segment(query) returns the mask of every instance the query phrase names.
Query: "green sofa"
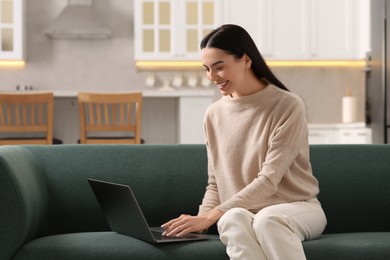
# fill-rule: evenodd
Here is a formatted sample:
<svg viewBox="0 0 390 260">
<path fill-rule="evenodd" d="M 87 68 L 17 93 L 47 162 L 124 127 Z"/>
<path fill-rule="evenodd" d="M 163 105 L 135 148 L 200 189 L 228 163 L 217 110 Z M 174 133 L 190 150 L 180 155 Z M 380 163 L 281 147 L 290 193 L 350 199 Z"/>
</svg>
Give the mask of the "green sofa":
<svg viewBox="0 0 390 260">
<path fill-rule="evenodd" d="M 161 245 L 152 245 L 111 231 L 87 182 L 87 177 L 131 185 L 150 225 L 157 226 L 181 213 L 196 214 L 204 192 L 207 180 L 207 165 L 205 145 L 62 145 L 58 146 L 0 146 L 0 259 L 40 259 L 69 259 L 73 260 L 84 259 L 184 259 L 189 260 L 228 259 L 224 246 L 218 238 L 215 227 L 209 231 L 214 234 L 208 241 L 173 243 Z M 313 170 L 320 182 L 321 191 L 319 198 L 328 217 L 328 224 L 324 234 L 318 239 L 302 243 L 308 259 L 390 259 L 390 145 L 318 145 L 310 147 Z"/>
</svg>

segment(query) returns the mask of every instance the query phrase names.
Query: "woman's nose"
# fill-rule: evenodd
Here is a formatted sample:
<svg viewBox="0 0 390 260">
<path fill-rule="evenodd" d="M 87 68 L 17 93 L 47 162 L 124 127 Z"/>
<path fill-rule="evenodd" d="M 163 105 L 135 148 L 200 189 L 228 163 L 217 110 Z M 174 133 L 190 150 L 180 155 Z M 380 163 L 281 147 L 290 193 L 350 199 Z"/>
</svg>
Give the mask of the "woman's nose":
<svg viewBox="0 0 390 260">
<path fill-rule="evenodd" d="M 209 72 L 209 73 L 208 77 L 210 81 L 216 81 L 218 77 L 217 73 L 213 72 Z"/>
</svg>

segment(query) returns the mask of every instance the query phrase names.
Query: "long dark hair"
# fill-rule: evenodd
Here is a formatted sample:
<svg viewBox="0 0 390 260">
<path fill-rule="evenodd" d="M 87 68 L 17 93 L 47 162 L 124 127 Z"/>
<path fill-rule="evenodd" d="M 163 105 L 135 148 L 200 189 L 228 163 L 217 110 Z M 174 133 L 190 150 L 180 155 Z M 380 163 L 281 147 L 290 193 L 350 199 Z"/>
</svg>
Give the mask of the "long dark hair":
<svg viewBox="0 0 390 260">
<path fill-rule="evenodd" d="M 237 59 L 241 59 L 246 53 L 252 61 L 251 68 L 257 78 L 261 81 L 265 80 L 282 89 L 288 91 L 287 87 L 279 80 L 276 77 L 272 72 L 266 63 L 253 40 L 247 31 L 238 25 L 226 24 L 215 29 L 205 36 L 205 38 L 201 41 L 200 46 L 201 49 L 208 47 L 211 48 L 217 48 L 225 51 L 230 54 L 234 55 Z"/>
</svg>

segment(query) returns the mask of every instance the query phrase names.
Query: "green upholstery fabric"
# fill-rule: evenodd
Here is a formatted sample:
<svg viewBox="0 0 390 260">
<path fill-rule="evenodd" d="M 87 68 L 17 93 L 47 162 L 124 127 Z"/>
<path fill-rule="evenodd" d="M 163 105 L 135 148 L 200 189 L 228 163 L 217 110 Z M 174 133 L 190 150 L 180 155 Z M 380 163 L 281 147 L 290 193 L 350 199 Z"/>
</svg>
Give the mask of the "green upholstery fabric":
<svg viewBox="0 0 390 260">
<path fill-rule="evenodd" d="M 0 259 L 171 259 L 228 259 L 223 245 L 217 237 L 206 241 L 161 245 L 153 245 L 111 232 L 87 181 L 88 177 L 126 184 L 132 187 L 150 225 L 157 226 L 181 213 L 196 214 L 207 184 L 207 158 L 205 145 L 62 145 L 58 146 L 0 146 Z M 329 221 L 324 234 L 319 239 L 302 242 L 308 259 L 390 259 L 390 198 L 389 194 L 390 166 L 390 145 L 314 145 L 310 147 L 313 170 L 320 183 L 320 199 Z"/>
<path fill-rule="evenodd" d="M 318 145 L 316 146 L 311 146 L 311 159 L 314 175 L 318 178 L 320 185 L 320 190 L 319 199 L 327 216 L 328 224 L 324 233 L 366 232 L 383 231 L 390 232 L 390 146 L 386 145 Z"/>
<path fill-rule="evenodd" d="M 35 238 L 39 233 L 38 231 L 44 222 L 47 203 L 47 192 L 45 179 L 41 168 L 31 152 L 19 147 L 12 147 L 12 149 L 7 149 L 7 153 L 2 153 L 0 157 L 0 253 L 0 259 L 9 259 L 11 253 L 18 249 L 24 241 Z"/>
<path fill-rule="evenodd" d="M 340 260 L 381 260 L 390 259 L 390 232 L 366 232 L 364 233 L 351 233 L 329 234 L 323 234 L 320 239 L 303 242 L 305 252 L 307 259 L 317 259 Z"/>
<path fill-rule="evenodd" d="M 129 185 L 135 194 L 142 209 L 148 221 L 151 226 L 159 226 L 164 222 L 183 213 L 196 214 L 204 192 L 207 180 L 207 165 L 204 146 L 158 146 L 148 145 L 142 146 L 108 145 L 104 146 L 94 145 L 67 145 L 52 147 L 30 147 L 24 148 L 34 153 L 45 173 L 49 192 L 48 211 L 49 217 L 46 229 L 46 234 L 93 231 L 109 229 L 87 181 L 88 178 L 100 179 Z"/>
<path fill-rule="evenodd" d="M 224 255 L 219 253 L 225 250 L 223 245 L 216 236 L 207 241 L 172 243 L 158 245 L 154 245 L 112 232 L 94 232 L 92 233 L 79 233 L 60 235 L 54 235 L 36 239 L 25 245 L 15 257 L 14 260 L 29 260 L 33 259 L 46 260 L 60 259 L 79 260 L 93 260 L 122 259 L 127 260 L 132 259 L 136 260 L 143 259 L 185 259 L 189 260 L 210 259 L 227 259 Z"/>
</svg>

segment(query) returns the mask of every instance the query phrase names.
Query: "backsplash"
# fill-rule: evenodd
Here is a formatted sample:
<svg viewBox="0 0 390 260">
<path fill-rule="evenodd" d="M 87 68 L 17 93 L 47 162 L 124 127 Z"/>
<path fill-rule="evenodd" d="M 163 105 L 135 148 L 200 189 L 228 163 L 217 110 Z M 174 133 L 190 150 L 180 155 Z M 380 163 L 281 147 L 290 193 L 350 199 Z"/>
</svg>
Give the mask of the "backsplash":
<svg viewBox="0 0 390 260">
<path fill-rule="evenodd" d="M 354 97 L 355 95 L 357 102 L 357 121 L 361 122 L 365 121 L 365 72 L 363 67 L 308 67 L 290 68 L 274 68 L 273 71 L 284 84 L 292 91 L 300 96 L 303 100 L 306 106 L 307 119 L 309 123 L 341 123 L 342 115 L 342 98 L 345 94 L 346 88 L 349 87 Z"/>
</svg>

